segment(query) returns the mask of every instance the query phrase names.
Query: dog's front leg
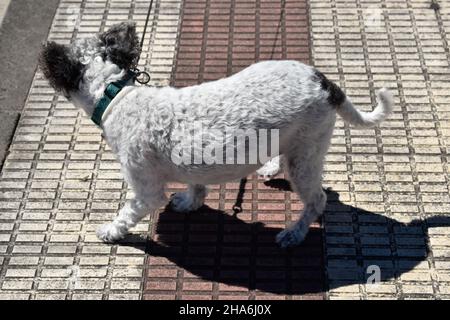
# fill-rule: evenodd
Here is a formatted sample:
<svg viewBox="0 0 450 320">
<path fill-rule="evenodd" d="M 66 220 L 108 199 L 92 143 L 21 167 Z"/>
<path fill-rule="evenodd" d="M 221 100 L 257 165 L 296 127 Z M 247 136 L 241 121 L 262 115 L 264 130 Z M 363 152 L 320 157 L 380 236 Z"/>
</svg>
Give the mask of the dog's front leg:
<svg viewBox="0 0 450 320">
<path fill-rule="evenodd" d="M 135 194 L 134 198 L 129 200 L 121 210 L 116 218 L 110 223 L 100 226 L 97 231 L 98 238 L 106 242 L 113 242 L 121 239 L 128 233 L 129 229 L 133 227 L 143 218 L 149 213 L 154 211 L 160 207 L 167 203 L 167 198 L 164 193 L 164 185 L 155 177 L 143 176 L 132 179 L 130 176 L 125 175 L 125 178 L 132 188 Z"/>
</svg>

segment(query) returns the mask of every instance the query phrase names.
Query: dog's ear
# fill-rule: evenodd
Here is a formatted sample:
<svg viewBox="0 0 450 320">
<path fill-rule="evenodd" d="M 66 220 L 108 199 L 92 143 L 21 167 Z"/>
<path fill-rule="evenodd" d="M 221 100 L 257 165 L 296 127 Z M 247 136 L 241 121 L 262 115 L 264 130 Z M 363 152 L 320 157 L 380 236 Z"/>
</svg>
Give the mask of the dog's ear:
<svg viewBox="0 0 450 320">
<path fill-rule="evenodd" d="M 124 69 L 129 69 L 137 64 L 141 49 L 136 31 L 136 24 L 133 22 L 124 22 L 113 26 L 107 31 L 100 35 L 100 39 L 103 43 L 105 47 L 105 55 L 115 64 Z"/>
<path fill-rule="evenodd" d="M 45 76 L 48 80 L 51 86 L 58 92 L 63 91 L 66 95 L 69 91 L 78 89 L 78 85 L 82 75 L 83 65 L 78 61 L 70 56 L 70 49 L 66 46 L 52 42 L 48 42 L 44 44 L 39 56 L 39 66 Z"/>
</svg>

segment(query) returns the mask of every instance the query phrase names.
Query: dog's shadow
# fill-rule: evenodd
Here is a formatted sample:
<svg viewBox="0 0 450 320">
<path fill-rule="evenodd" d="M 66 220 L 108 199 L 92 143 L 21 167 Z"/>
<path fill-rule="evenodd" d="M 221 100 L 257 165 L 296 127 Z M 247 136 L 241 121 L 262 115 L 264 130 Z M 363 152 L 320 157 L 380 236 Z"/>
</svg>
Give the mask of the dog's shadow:
<svg viewBox="0 0 450 320">
<path fill-rule="evenodd" d="M 329 249 L 327 244 L 328 269 L 324 267 L 323 238 L 323 230 L 319 228 L 311 228 L 304 242 L 295 248 L 281 249 L 274 241 L 276 235 L 282 229 L 267 226 L 261 223 L 245 221 L 234 215 L 204 206 L 200 210 L 186 214 L 175 213 L 168 208 L 160 214 L 156 229 L 155 240 L 148 240 L 146 250 L 149 255 L 150 268 L 159 262 L 152 263 L 152 259 L 162 257 L 198 278 L 219 283 L 219 287 L 225 285 L 226 290 L 256 290 L 261 292 L 281 294 L 319 294 L 327 290 L 354 284 L 365 284 L 371 274 L 366 272 L 368 264 L 380 267 L 380 281 L 387 281 L 412 269 L 427 257 L 428 249 L 426 242 L 428 227 L 446 226 L 450 225 L 450 217 L 439 216 L 421 220 L 415 220 L 406 224 L 387 217 L 342 203 L 337 192 L 327 190 L 328 203 L 325 218 L 338 213 L 333 219 L 333 225 L 339 228 L 340 222 L 347 229 L 349 222 L 368 230 L 368 236 L 362 238 L 358 230 L 349 230 L 347 234 L 331 229 L 325 231 L 332 241 Z M 388 228 L 391 232 L 399 235 L 400 249 L 392 247 L 392 235 L 386 236 L 391 242 L 376 234 L 380 228 Z M 283 190 L 290 190 L 289 182 L 283 179 L 276 179 L 266 182 L 267 186 Z M 137 247 L 134 236 L 130 235 L 121 244 Z M 337 281 L 325 282 L 325 271 Z M 357 257 L 357 251 L 364 253 L 365 261 Z M 350 251 L 347 256 L 342 254 L 345 250 Z M 370 235 L 370 227 L 375 234 Z M 336 217 L 342 220 L 336 222 Z M 414 238 L 407 237 L 414 234 Z M 422 243 L 417 244 L 419 238 Z M 421 250 L 423 254 L 416 254 Z"/>
</svg>

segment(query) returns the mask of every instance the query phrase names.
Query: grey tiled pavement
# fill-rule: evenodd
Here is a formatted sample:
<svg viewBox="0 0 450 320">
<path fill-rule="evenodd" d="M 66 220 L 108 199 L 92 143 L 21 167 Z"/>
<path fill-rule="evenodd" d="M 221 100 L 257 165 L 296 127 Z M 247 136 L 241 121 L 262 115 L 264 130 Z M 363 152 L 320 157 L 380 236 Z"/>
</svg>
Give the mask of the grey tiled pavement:
<svg viewBox="0 0 450 320">
<path fill-rule="evenodd" d="M 374 90 L 387 85 L 396 96 L 394 114 L 378 128 L 369 130 L 353 130 L 339 120 L 328 159 L 324 183 L 339 192 L 341 200 L 351 207 L 340 211 L 330 208 L 325 218 L 327 273 L 330 298 L 449 298 L 450 292 L 449 276 L 450 226 L 448 219 L 429 219 L 437 215 L 450 216 L 448 161 L 450 94 L 449 51 L 448 44 L 450 33 L 450 2 L 440 0 L 441 9 L 436 12 L 430 8 L 430 1 L 418 0 L 385 1 L 335 0 L 310 0 L 313 63 L 343 87 L 346 92 L 361 109 L 370 110 L 374 102 Z M 379 265 L 383 274 L 392 274 L 395 278 L 376 286 L 362 284 L 357 280 L 365 276 L 367 265 Z M 416 219 L 422 222 L 400 228 L 399 222 L 408 223 Z M 428 229 L 429 239 L 424 235 Z M 357 209 L 366 211 L 358 214 Z"/>
<path fill-rule="evenodd" d="M 447 146 L 450 138 L 450 77 L 449 70 L 450 2 L 439 0 L 440 10 L 430 9 L 430 0 L 309 0 L 312 62 L 339 84 L 361 109 L 370 110 L 375 101 L 375 89 L 388 85 L 396 96 L 395 114 L 378 128 L 369 130 L 354 130 L 338 120 L 325 171 L 325 185 L 340 193 L 336 207 L 329 207 L 324 219 L 327 286 L 329 299 L 412 298 L 450 298 L 450 223 L 445 219 L 430 219 L 439 215 L 449 217 L 450 208 Z M 130 194 L 121 178 L 118 165 L 93 124 L 61 97 L 57 97 L 37 72 L 0 178 L 0 298 L 47 299 L 142 299 L 145 257 L 144 248 L 102 244 L 94 236 L 96 226 L 111 219 Z M 62 43 L 103 30 L 116 22 L 134 19 L 142 33 L 145 23 L 148 1 L 110 0 L 61 0 L 49 37 Z M 182 0 L 155 0 L 140 64 L 151 71 L 153 85 L 167 85 L 171 76 Z M 368 265 L 380 265 L 382 274 L 394 276 L 377 286 L 363 284 Z M 152 227 L 148 216 L 133 232 L 144 237 Z M 414 224 L 401 227 L 399 222 L 408 223 L 415 220 Z"/>
<path fill-rule="evenodd" d="M 151 227 L 148 217 L 132 231 L 143 236 L 141 248 L 101 244 L 94 235 L 96 226 L 110 220 L 130 194 L 121 178 L 119 167 L 110 151 L 101 138 L 101 133 L 88 119 L 62 98 L 55 95 L 43 79 L 41 73 L 37 72 L 0 178 L 0 262 L 2 266 L 0 274 L 0 298 L 47 299 L 140 299 L 142 291 L 145 237 Z M 146 19 L 149 1 L 116 0 L 106 1 L 63 0 L 60 4 L 51 29 L 49 39 L 64 43 L 70 42 L 72 38 L 86 36 L 100 31 L 115 23 L 131 19 L 137 22 L 138 30 L 142 34 Z M 181 1 L 173 0 L 155 1 L 147 30 L 140 65 L 152 71 L 152 85 L 167 85 L 170 77 Z"/>
</svg>

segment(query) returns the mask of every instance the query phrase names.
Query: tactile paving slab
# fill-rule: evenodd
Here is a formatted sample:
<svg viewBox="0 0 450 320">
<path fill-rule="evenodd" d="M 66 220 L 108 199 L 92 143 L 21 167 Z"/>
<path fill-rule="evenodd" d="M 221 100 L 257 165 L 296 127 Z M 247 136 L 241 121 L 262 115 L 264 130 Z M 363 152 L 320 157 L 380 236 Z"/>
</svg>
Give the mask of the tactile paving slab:
<svg viewBox="0 0 450 320">
<path fill-rule="evenodd" d="M 100 130 L 86 117 L 62 97 L 56 95 L 38 70 L 35 77 L 0 177 L 0 299 L 140 299 L 142 294 L 146 239 L 150 226 L 150 219 L 146 218 L 133 231 L 134 237 L 121 244 L 107 245 L 100 242 L 95 235 L 95 229 L 99 224 L 110 221 L 131 194 L 122 180 L 118 163 L 102 139 Z M 134 20 L 141 35 L 146 24 L 149 1 L 93 0 L 62 0 L 55 15 L 48 39 L 67 44 L 76 37 L 90 36 L 122 21 Z M 153 85 L 165 85 L 170 78 L 179 14 L 179 1 L 163 0 L 154 2 L 154 7 L 149 19 L 140 65 L 151 72 Z"/>
<path fill-rule="evenodd" d="M 448 236 L 450 230 L 448 165 L 450 72 L 448 43 L 449 37 L 449 3 L 445 1 L 403 0 L 377 0 L 371 1 L 349 0 L 310 0 L 310 12 L 312 39 L 312 57 L 314 64 L 342 87 L 358 108 L 370 111 L 375 103 L 375 91 L 383 86 L 389 87 L 395 96 L 394 114 L 377 128 L 358 131 L 338 120 L 325 171 L 325 184 L 334 188 L 332 206 L 324 218 L 327 279 L 330 299 L 449 299 L 449 256 L 450 240 Z M 366 283 L 374 267 L 379 267 L 381 282 L 375 285 Z"/>
<path fill-rule="evenodd" d="M 275 233 L 296 218 L 301 203 L 281 175 L 267 184 L 251 175 L 244 191 L 239 192 L 239 181 L 212 187 L 205 207 L 194 214 L 177 214 L 165 209 L 147 218 L 132 231 L 132 235 L 120 244 L 106 245 L 96 239 L 94 231 L 98 224 L 110 221 L 131 194 L 123 182 L 117 162 L 101 138 L 101 132 L 65 99 L 56 95 L 37 71 L 0 177 L 0 299 L 159 299 L 163 298 L 240 299 L 319 299 L 325 297 L 331 299 L 450 299 L 449 214 L 450 207 L 448 169 L 450 67 L 449 39 L 450 7 L 446 1 L 410 0 L 310 0 L 307 4 L 302 1 L 231 1 L 155 0 L 147 28 L 140 66 L 151 73 L 152 85 L 191 85 L 230 75 L 258 60 L 288 58 L 312 63 L 342 87 L 360 109 L 371 110 L 375 102 L 375 89 L 387 85 L 397 97 L 394 114 L 378 128 L 356 131 L 338 120 L 325 168 L 324 185 L 332 188 L 323 222 L 324 230 L 315 224 L 304 244 L 289 251 L 281 251 L 273 241 Z M 112 24 L 130 19 L 137 21 L 140 33 L 144 30 L 149 0 L 61 0 L 48 38 L 64 43 L 103 30 Z M 366 285 L 369 265 L 380 267 L 382 284 Z M 242 211 L 235 216 L 232 209 L 238 194 L 242 195 Z M 168 193 L 184 190 L 185 185 L 171 184 Z"/>
<path fill-rule="evenodd" d="M 240 181 L 212 187 L 207 199 L 207 206 L 196 212 L 185 214 L 174 213 L 167 209 L 159 215 L 149 247 L 148 267 L 144 298 L 152 299 L 323 299 L 322 229 L 316 224 L 301 247 L 289 250 L 281 250 L 275 242 L 275 235 L 288 224 L 297 219 L 301 204 L 296 194 L 285 190 L 289 187 L 281 174 L 278 178 L 266 184 L 255 176 L 248 177 L 245 189 L 241 189 L 243 211 L 235 215 L 232 209 L 238 198 Z M 175 68 L 171 82 L 176 87 L 188 86 L 225 77 L 241 70 L 255 61 L 281 59 L 294 59 L 309 63 L 309 33 L 306 1 L 233 1 L 183 0 Z M 183 190 L 185 186 L 172 184 L 167 191 L 172 192 Z"/>
</svg>

